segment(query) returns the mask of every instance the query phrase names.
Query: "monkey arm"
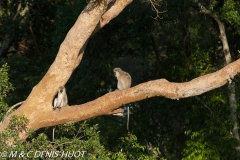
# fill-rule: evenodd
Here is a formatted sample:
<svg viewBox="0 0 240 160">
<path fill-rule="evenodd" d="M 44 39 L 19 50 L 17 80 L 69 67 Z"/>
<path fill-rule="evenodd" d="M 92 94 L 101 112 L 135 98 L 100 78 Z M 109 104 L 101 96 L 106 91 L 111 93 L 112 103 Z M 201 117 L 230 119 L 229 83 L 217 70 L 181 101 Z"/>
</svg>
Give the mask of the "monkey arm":
<svg viewBox="0 0 240 160">
<path fill-rule="evenodd" d="M 54 106 L 53 107 L 54 109 L 57 108 L 57 103 L 58 101 L 56 97 L 54 100 Z"/>
</svg>

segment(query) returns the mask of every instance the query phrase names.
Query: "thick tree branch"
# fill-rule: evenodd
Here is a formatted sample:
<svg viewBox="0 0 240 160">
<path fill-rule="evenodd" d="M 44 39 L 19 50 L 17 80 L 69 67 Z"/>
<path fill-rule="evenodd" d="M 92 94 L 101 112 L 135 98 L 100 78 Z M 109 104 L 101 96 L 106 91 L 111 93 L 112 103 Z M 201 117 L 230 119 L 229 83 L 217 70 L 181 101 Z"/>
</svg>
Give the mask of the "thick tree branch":
<svg viewBox="0 0 240 160">
<path fill-rule="evenodd" d="M 104 21 L 109 21 L 118 15 L 132 0 L 117 0 L 117 2 L 112 4 L 113 9 L 115 8 L 115 14 L 102 18 L 103 14 L 107 11 L 108 5 L 112 0 L 103 0 L 98 4 L 94 4 L 95 0 L 90 0 L 90 1 L 83 11 L 82 11 L 74 25 L 70 30 L 67 35 L 65 39 L 61 45 L 55 60 L 43 78 L 32 90 L 32 91 L 24 103 L 15 111 L 11 114 L 5 119 L 0 127 L 0 132 L 4 130 L 8 126 L 9 122 L 9 117 L 13 115 L 22 115 L 26 116 L 29 120 L 30 124 L 28 126 L 29 129 L 35 130 L 43 127 L 46 123 L 50 123 L 47 127 L 55 124 L 61 124 L 68 121 L 64 115 L 62 120 L 59 120 L 58 112 L 62 113 L 64 111 L 55 111 L 55 114 L 52 110 L 52 101 L 57 90 L 59 86 L 63 86 L 67 82 L 70 77 L 72 73 L 79 64 L 83 56 L 84 50 L 87 44 L 89 38 L 93 33 L 96 28 L 99 24 L 104 22 L 99 29 L 108 23 Z M 20 133 L 20 138 L 25 140 L 26 134 L 24 133 Z M 113 7 L 116 5 L 119 7 Z M 112 10 L 111 8 L 108 10 Z"/>
<path fill-rule="evenodd" d="M 36 130 L 43 127 L 52 126 L 60 124 L 64 124 L 70 122 L 76 122 L 88 119 L 94 117 L 102 115 L 109 115 L 114 110 L 125 104 L 138 101 L 152 97 L 157 96 L 163 96 L 167 98 L 176 99 L 185 98 L 194 96 L 199 95 L 224 85 L 240 71 L 240 59 L 216 72 L 199 77 L 192 80 L 188 82 L 183 83 L 179 83 L 169 82 L 164 79 L 155 80 L 140 84 L 127 90 L 110 92 L 97 99 L 87 103 L 79 105 L 65 107 L 60 110 L 53 111 L 51 104 L 46 104 L 37 110 L 29 111 L 22 107 L 17 110 L 11 114 L 24 115 L 29 119 L 28 129 Z M 26 135 L 21 138 L 26 138 Z"/>
</svg>

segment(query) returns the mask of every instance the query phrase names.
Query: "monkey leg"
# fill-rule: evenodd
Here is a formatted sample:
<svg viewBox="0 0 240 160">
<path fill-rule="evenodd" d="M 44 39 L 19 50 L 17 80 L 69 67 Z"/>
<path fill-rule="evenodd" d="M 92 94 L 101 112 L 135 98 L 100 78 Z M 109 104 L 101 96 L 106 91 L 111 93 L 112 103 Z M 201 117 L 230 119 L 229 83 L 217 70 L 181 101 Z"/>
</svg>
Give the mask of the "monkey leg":
<svg viewBox="0 0 240 160">
<path fill-rule="evenodd" d="M 109 115 L 122 116 L 123 116 L 124 110 L 123 108 L 120 108 L 116 109 L 109 113 Z"/>
</svg>

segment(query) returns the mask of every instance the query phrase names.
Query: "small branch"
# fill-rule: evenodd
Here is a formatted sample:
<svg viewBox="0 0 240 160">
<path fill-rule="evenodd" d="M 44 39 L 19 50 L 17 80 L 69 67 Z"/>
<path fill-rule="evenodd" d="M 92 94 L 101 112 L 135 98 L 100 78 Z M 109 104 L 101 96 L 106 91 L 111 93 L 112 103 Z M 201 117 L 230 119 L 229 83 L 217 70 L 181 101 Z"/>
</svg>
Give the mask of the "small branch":
<svg viewBox="0 0 240 160">
<path fill-rule="evenodd" d="M 6 115 L 8 115 L 8 113 L 16 107 L 24 103 L 26 101 L 21 101 L 23 102 L 20 102 L 16 104 L 11 107 L 10 108 L 7 112 Z"/>
<path fill-rule="evenodd" d="M 195 4 L 196 2 L 200 9 L 200 13 L 201 12 L 210 16 L 217 22 L 219 28 L 220 34 L 219 38 L 221 39 L 223 46 L 223 51 L 225 55 L 225 59 L 227 64 L 231 63 L 232 60 L 229 47 L 226 34 L 225 29 L 225 25 L 224 27 L 223 21 L 222 23 L 218 15 L 214 13 L 209 10 L 208 10 L 199 2 L 197 1 L 199 0 L 194 0 Z"/>
<path fill-rule="evenodd" d="M 212 114 L 213 114 L 212 110 L 203 102 L 200 98 L 196 96 L 195 98 L 200 102 L 201 102 L 203 106 L 207 108 L 211 113 Z"/>
<path fill-rule="evenodd" d="M 16 104 L 9 108 L 9 110 L 7 111 L 5 116 L 0 123 L 1 126 L 2 123 L 11 111 L 16 107 L 24 103 L 26 101 L 21 101 L 23 102 L 20 102 Z"/>
<path fill-rule="evenodd" d="M 157 14 L 156 17 L 152 17 L 152 16 L 150 17 L 156 20 L 160 19 L 164 19 L 163 18 L 159 16 L 159 15 L 164 13 L 168 11 L 167 10 L 165 11 L 159 11 L 156 6 L 161 6 L 156 2 L 153 1 L 155 0 L 150 0 L 152 8 L 152 11 L 153 9 L 156 13 Z"/>
<path fill-rule="evenodd" d="M 111 5 L 109 9 L 103 14 L 100 21 L 98 25 L 95 29 L 94 33 L 95 33 L 102 28 L 107 24 L 113 19 L 119 15 L 127 5 L 131 3 L 134 0 L 116 0 L 116 1 L 112 3 L 114 4 L 108 4 Z"/>
</svg>

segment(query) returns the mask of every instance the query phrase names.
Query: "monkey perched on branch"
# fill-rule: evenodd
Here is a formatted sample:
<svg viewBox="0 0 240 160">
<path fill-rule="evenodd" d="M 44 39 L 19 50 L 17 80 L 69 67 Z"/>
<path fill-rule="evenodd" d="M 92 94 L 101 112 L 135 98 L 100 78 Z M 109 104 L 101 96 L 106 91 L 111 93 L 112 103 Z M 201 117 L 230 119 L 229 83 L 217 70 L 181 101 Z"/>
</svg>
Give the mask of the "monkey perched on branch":
<svg viewBox="0 0 240 160">
<path fill-rule="evenodd" d="M 118 90 L 123 90 L 127 89 L 131 87 L 131 80 L 132 82 L 130 74 L 124 71 L 120 68 L 114 68 L 114 74 L 118 81 L 117 86 Z M 129 106 L 127 106 L 128 117 L 126 118 L 128 118 L 127 123 L 127 131 L 129 128 Z M 123 116 L 123 114 L 121 113 L 116 113 L 118 114 L 114 114 L 112 115 Z"/>
<path fill-rule="evenodd" d="M 64 86 L 60 86 L 62 87 L 59 87 L 57 96 L 54 100 L 54 104 L 53 109 L 54 110 L 57 108 L 61 109 L 61 108 L 66 106 L 68 104 L 68 100 L 65 87 Z"/>
<path fill-rule="evenodd" d="M 117 87 L 120 91 L 121 90 L 127 89 L 131 87 L 131 78 L 130 74 L 126 72 L 121 70 L 121 68 L 114 68 L 114 74 L 116 77 L 118 81 Z"/>
</svg>

